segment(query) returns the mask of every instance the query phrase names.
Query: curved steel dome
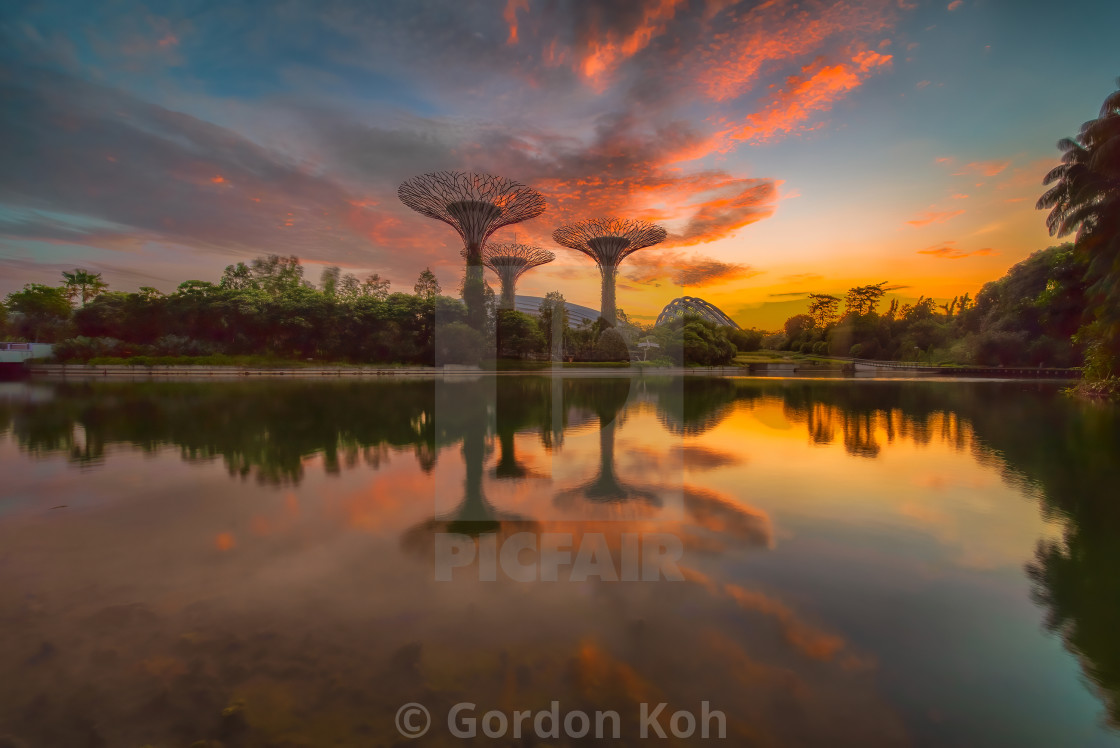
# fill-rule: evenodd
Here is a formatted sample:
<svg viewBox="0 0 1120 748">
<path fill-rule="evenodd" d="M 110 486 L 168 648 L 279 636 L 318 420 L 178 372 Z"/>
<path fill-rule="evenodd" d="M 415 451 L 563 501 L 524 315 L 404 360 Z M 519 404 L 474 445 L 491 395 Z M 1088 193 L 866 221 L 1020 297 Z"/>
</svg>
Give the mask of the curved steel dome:
<svg viewBox="0 0 1120 748">
<path fill-rule="evenodd" d="M 740 329 L 738 324 L 716 306 L 698 297 L 684 296 L 673 300 L 665 306 L 658 316 L 655 324 L 660 325 L 684 316 L 696 316 L 719 325 Z"/>
</svg>

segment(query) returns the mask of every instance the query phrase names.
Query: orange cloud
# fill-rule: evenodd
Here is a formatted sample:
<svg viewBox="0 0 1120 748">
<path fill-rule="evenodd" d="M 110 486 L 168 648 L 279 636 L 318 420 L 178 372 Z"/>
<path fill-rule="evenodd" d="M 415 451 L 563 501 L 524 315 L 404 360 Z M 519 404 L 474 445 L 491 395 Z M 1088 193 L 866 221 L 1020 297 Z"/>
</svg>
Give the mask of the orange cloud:
<svg viewBox="0 0 1120 748">
<path fill-rule="evenodd" d="M 797 2 L 790 0 L 772 0 L 745 11 L 735 8 L 713 21 L 709 43 L 697 48 L 688 67 L 696 72 L 696 82 L 709 98 L 720 101 L 737 98 L 751 89 L 764 70 L 780 62 L 815 53 L 831 38 L 840 38 L 842 44 L 852 43 L 857 35 L 865 39 L 891 28 L 894 16 L 894 4 L 888 0 L 867 0 L 841 4 L 812 0 Z M 708 13 L 709 17 L 719 15 L 725 8 L 721 6 Z"/>
<path fill-rule="evenodd" d="M 618 65 L 646 47 L 654 37 L 664 33 L 668 21 L 672 20 L 678 7 L 684 0 L 655 0 L 644 8 L 642 21 L 633 29 L 622 35 L 611 32 L 606 33 L 601 39 L 596 38 L 589 41 L 585 53 L 578 63 L 576 69 L 600 91 L 605 85 L 606 77 L 616 69 Z"/>
<path fill-rule="evenodd" d="M 507 44 L 513 45 L 518 43 L 519 39 L 518 32 L 518 23 L 516 14 L 518 10 L 527 13 L 529 9 L 528 4 L 528 0 L 508 0 L 503 13 L 503 17 L 509 27 L 509 35 L 507 40 Z"/>
<path fill-rule="evenodd" d="M 971 256 L 990 256 L 998 254 L 994 249 L 988 248 L 983 248 L 969 251 L 946 245 L 942 245 L 919 250 L 917 250 L 917 254 L 923 254 L 945 259 L 959 259 Z"/>
<path fill-rule="evenodd" d="M 771 97 L 763 110 L 747 117 L 746 124 L 730 134 L 733 139 L 761 142 L 792 132 L 808 120 L 813 113 L 828 110 L 832 104 L 860 85 L 863 81 L 877 70 L 890 65 L 893 56 L 867 50 L 854 55 L 850 62 L 826 66 L 820 59 L 802 68 L 800 76 L 791 76 L 786 82 L 786 87 Z"/>
<path fill-rule="evenodd" d="M 938 212 L 934 211 L 927 211 L 921 214 L 916 218 L 905 222 L 909 225 L 917 227 L 926 226 L 935 223 L 942 223 L 966 212 L 963 208 L 958 210 Z"/>
<path fill-rule="evenodd" d="M 954 0 L 948 4 L 947 9 L 950 11 L 954 11 L 960 8 L 963 4 L 963 0 Z"/>
<path fill-rule="evenodd" d="M 973 174 L 977 174 L 989 177 L 995 176 L 1002 172 L 1011 164 L 1011 160 L 1005 161 L 984 161 L 970 162 L 959 171 L 954 173 L 955 176 Z"/>
<path fill-rule="evenodd" d="M 675 252 L 658 251 L 635 254 L 628 258 L 624 277 L 633 282 L 643 284 L 660 285 L 659 281 L 668 279 L 675 285 L 683 287 L 702 287 L 756 276 L 762 273 L 744 264 L 723 262 L 709 257 L 699 256 L 687 257 Z"/>
</svg>

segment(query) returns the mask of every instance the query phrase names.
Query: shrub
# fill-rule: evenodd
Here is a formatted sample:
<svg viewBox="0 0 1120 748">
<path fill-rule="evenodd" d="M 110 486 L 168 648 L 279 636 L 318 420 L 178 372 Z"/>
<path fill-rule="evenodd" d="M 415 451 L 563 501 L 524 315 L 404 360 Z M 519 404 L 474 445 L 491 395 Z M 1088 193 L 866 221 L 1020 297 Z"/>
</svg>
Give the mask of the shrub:
<svg viewBox="0 0 1120 748">
<path fill-rule="evenodd" d="M 622 335 L 615 328 L 608 328 L 603 330 L 596 342 L 592 358 L 597 361 L 629 361 L 630 357 L 629 349 Z"/>
<path fill-rule="evenodd" d="M 435 362 L 437 366 L 446 364 L 467 365 L 478 365 L 485 349 L 485 339 L 481 333 L 461 321 L 439 326 L 435 336 Z"/>
</svg>

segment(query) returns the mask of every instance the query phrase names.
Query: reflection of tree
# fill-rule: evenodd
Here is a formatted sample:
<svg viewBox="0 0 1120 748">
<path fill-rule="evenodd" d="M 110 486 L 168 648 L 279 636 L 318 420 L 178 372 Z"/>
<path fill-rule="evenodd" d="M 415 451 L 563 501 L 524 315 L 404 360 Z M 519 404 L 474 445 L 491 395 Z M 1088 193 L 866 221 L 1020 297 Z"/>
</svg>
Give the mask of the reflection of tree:
<svg viewBox="0 0 1120 748">
<path fill-rule="evenodd" d="M 328 471 L 335 472 L 355 456 L 380 459 L 370 446 L 414 447 L 422 465 L 429 469 L 434 461 L 433 401 L 430 381 L 323 382 L 281 381 L 178 383 L 91 382 L 54 384 L 53 397 L 40 402 L 9 403 L 12 433 L 20 446 L 32 454 L 67 453 L 76 463 L 103 459 L 106 445 L 121 443 L 149 453 L 169 444 L 177 446 L 185 460 L 223 459 L 232 475 L 253 475 L 265 482 L 299 481 L 306 457 L 321 454 Z"/>
<path fill-rule="evenodd" d="M 765 383 L 757 385 L 769 396 L 782 397 L 789 420 L 805 423 L 814 442 L 832 430 L 823 424 L 839 420 L 844 426 L 845 448 L 856 454 L 868 448 L 875 429 L 889 442 L 903 437 L 921 445 L 936 439 L 957 449 L 968 449 L 1003 472 L 1005 479 L 1040 497 L 1043 513 L 1067 523 L 1063 541 L 1042 543 L 1027 571 L 1034 584 L 1034 597 L 1048 609 L 1047 624 L 1079 658 L 1085 673 L 1105 702 L 1111 724 L 1120 727 L 1120 612 L 1120 501 L 1116 501 L 1120 464 L 1115 455 L 1120 439 L 1120 415 L 1115 408 L 1098 408 L 1060 398 L 1053 385 L 1018 382 L 945 383 L 879 382 L 849 386 L 834 382 L 793 382 L 776 386 Z"/>
<path fill-rule="evenodd" d="M 0 429 L 31 455 L 64 454 L 79 463 L 111 459 L 113 444 L 150 452 L 173 444 L 187 460 L 223 459 L 232 475 L 254 474 L 262 481 L 299 481 L 306 458 L 319 454 L 332 471 L 360 463 L 377 465 L 391 448 L 412 448 L 427 470 L 434 464 L 437 445 L 460 444 L 465 465 L 462 503 L 453 513 L 410 530 L 405 542 L 429 543 L 434 534 L 462 521 L 505 534 L 528 520 L 501 514 L 487 503 L 483 490 L 488 440 L 495 433 L 499 442 L 527 429 L 540 428 L 544 437 L 589 417 L 600 423 L 599 466 L 594 478 L 566 495 L 571 500 L 610 502 L 657 497 L 655 490 L 629 488 L 615 473 L 615 434 L 630 394 L 630 378 L 501 378 L 495 383 L 456 383 L 457 390 L 437 400 L 431 380 L 203 382 L 34 384 L 46 397 L 0 399 Z M 647 378 L 645 385 L 666 428 L 673 434 L 695 434 L 713 426 L 738 403 L 780 403 L 789 421 L 803 425 L 814 444 L 843 438 L 843 447 L 856 454 L 903 438 L 918 444 L 936 441 L 972 452 L 1039 496 L 1044 512 L 1067 525 L 1063 542 L 1043 545 L 1029 568 L 1038 601 L 1047 607 L 1049 622 L 1099 688 L 1113 721 L 1120 724 L 1120 597 L 1120 503 L 1114 499 L 1120 480 L 1120 413 L 1058 398 L 1052 385 L 1029 383 L 780 381 L 689 378 L 682 380 Z M 694 503 L 685 507 L 699 524 L 733 522 L 720 516 L 720 505 Z M 512 450 L 504 452 L 495 475 L 519 474 L 524 468 Z M 761 525 L 736 520 L 745 536 L 761 538 Z M 562 388 L 565 407 L 553 412 L 554 388 Z"/>
<path fill-rule="evenodd" d="M 732 412 L 736 399 L 750 399 L 752 390 L 739 388 L 734 380 L 687 377 L 683 378 L 665 378 L 647 382 L 646 389 L 656 394 L 659 420 L 666 429 L 676 435 L 698 435 L 713 428 Z"/>
</svg>

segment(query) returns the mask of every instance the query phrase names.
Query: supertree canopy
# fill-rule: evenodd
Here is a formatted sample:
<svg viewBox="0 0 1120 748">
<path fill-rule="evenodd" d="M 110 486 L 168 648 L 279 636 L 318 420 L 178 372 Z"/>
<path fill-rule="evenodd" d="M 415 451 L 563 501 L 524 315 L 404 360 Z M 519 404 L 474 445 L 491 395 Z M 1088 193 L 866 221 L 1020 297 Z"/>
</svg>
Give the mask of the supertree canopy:
<svg viewBox="0 0 1120 748">
<path fill-rule="evenodd" d="M 539 216 L 546 209 L 546 203 L 541 193 L 516 181 L 486 174 L 444 171 L 421 175 L 405 181 L 398 187 L 398 196 L 405 205 L 430 218 L 442 221 L 453 227 L 463 240 L 467 269 L 463 293 L 472 326 L 481 327 L 485 321 L 482 272 L 483 264 L 482 249 L 487 239 L 500 228 Z"/>
<path fill-rule="evenodd" d="M 666 230 L 660 226 L 643 221 L 629 219 L 604 218 L 588 220 L 560 227 L 553 234 L 554 241 L 563 246 L 580 251 L 595 260 L 600 270 L 602 282 L 600 316 L 612 325 L 616 322 L 615 285 L 617 268 L 623 259 L 636 251 L 661 243 L 667 236 Z"/>
<path fill-rule="evenodd" d="M 483 249 L 483 265 L 498 275 L 501 285 L 501 309 L 513 309 L 515 304 L 516 283 L 520 277 L 530 270 L 553 261 L 555 257 L 554 253 L 536 246 L 513 243 L 495 243 L 485 245 Z"/>
</svg>

